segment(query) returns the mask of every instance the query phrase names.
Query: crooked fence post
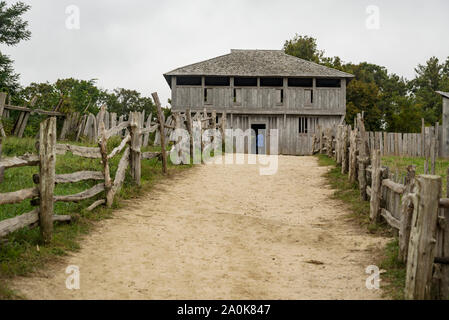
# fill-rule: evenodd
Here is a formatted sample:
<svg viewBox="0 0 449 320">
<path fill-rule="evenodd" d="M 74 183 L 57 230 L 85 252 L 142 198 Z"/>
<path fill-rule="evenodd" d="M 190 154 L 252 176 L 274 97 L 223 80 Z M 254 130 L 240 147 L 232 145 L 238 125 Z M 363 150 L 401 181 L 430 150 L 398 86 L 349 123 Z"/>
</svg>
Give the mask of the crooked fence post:
<svg viewBox="0 0 449 320">
<path fill-rule="evenodd" d="M 159 98 L 157 93 L 152 93 L 152 96 L 157 108 L 160 135 L 161 149 L 162 159 L 163 173 L 166 174 L 167 172 L 167 156 L 165 142 L 165 122 Z"/>
<path fill-rule="evenodd" d="M 441 185 L 442 181 L 441 177 L 432 175 L 421 175 L 416 180 L 416 193 L 413 197 L 414 205 L 414 210 L 412 222 L 407 263 L 407 271 L 405 293 L 405 299 L 411 299 L 422 300 L 430 298 L 432 274 L 436 249 L 436 244 L 439 203 L 441 192 Z"/>
<path fill-rule="evenodd" d="M 52 241 L 53 227 L 54 197 L 55 177 L 56 149 L 56 117 L 52 117 L 40 123 L 39 146 L 40 175 L 39 183 L 40 203 L 39 218 L 41 234 L 44 242 L 48 243 Z"/>
</svg>

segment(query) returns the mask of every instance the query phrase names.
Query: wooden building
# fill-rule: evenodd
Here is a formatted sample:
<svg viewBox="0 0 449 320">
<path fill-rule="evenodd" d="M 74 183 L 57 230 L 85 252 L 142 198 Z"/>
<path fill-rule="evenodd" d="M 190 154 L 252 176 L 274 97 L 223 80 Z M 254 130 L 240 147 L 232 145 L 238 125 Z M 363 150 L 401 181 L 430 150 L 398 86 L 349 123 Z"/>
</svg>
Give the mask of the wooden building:
<svg viewBox="0 0 449 320">
<path fill-rule="evenodd" d="M 439 132 L 439 141 L 441 141 L 440 148 L 440 156 L 445 158 L 449 157 L 449 92 L 435 91 L 440 95 L 441 95 L 443 100 L 442 105 L 442 115 L 443 113 L 442 120 L 442 132 Z"/>
<path fill-rule="evenodd" d="M 270 129 L 279 129 L 279 153 L 287 155 L 306 155 L 311 153 L 313 135 L 319 128 L 324 129 L 343 121 L 346 113 L 346 85 L 352 79 L 353 75 L 288 55 L 279 50 L 232 50 L 229 54 L 176 69 L 164 75 L 172 91 L 172 111 L 187 111 L 216 110 L 218 115 L 226 113 L 228 129 L 254 129 L 256 133 L 264 132 L 268 135 Z M 267 144 L 258 147 L 259 152 L 269 151 Z"/>
</svg>

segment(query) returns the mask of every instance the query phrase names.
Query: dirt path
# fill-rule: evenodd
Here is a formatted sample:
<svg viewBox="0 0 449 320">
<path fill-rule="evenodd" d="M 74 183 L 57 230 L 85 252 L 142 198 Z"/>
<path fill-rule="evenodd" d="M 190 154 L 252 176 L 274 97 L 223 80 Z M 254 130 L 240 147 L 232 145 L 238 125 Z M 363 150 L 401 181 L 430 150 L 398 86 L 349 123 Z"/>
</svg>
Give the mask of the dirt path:
<svg viewBox="0 0 449 320">
<path fill-rule="evenodd" d="M 66 258 L 64 262 L 50 267 L 46 273 L 16 280 L 13 287 L 30 299 L 380 299 L 382 292 L 367 290 L 365 268 L 374 263 L 372 250 L 385 244 L 385 239 L 371 236 L 347 221 L 345 207 L 340 202 L 329 199 L 332 192 L 321 175 L 328 169 L 318 166 L 315 157 L 279 157 L 279 172 L 273 176 L 260 176 L 257 165 L 200 166 L 158 185 L 153 192 L 138 202 L 128 202 L 125 209 L 117 211 L 112 220 L 102 221 L 100 227 L 83 241 L 81 250 Z M 68 265 L 76 265 L 80 267 L 81 289 L 76 291 L 65 289 L 66 271 Z M 311 263 L 318 260 L 323 265 Z"/>
</svg>

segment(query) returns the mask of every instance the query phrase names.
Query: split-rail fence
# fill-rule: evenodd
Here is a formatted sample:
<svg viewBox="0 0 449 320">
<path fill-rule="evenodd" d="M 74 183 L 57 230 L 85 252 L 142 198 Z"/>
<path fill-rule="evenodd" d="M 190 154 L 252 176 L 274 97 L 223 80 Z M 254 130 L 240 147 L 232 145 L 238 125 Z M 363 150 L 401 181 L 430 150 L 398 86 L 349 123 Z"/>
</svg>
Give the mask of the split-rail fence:
<svg viewBox="0 0 449 320">
<path fill-rule="evenodd" d="M 382 219 L 398 232 L 399 240 L 399 257 L 406 265 L 407 272 L 405 290 L 405 299 L 449 299 L 449 179 L 447 183 L 445 199 L 442 195 L 442 177 L 427 173 L 434 173 L 438 147 L 438 136 L 434 134 L 423 144 L 424 148 L 421 152 L 426 155 L 426 164 L 424 169 L 427 174 L 416 176 L 415 172 L 416 166 L 408 166 L 405 177 L 398 179 L 397 173 L 390 172 L 389 168 L 382 165 L 382 153 L 378 145 L 370 143 L 370 134 L 366 132 L 362 116 L 358 115 L 354 129 L 348 125 L 340 125 L 320 133 L 314 137 L 314 153 L 326 154 L 335 159 L 343 174 L 347 174 L 350 181 L 358 184 L 361 200 L 370 201 L 370 219 L 375 225 Z"/>
<path fill-rule="evenodd" d="M 88 147 L 75 145 L 64 142 L 57 143 L 56 118 L 51 116 L 40 124 L 39 138 L 37 144 L 37 155 L 32 154 L 0 159 L 0 170 L 7 170 L 13 168 L 28 166 L 39 166 L 39 173 L 32 177 L 35 187 L 7 193 L 0 193 L 0 204 L 16 204 L 29 199 L 35 209 L 30 212 L 8 219 L 0 221 L 0 238 L 27 226 L 39 226 L 44 242 L 50 242 L 52 238 L 54 221 L 71 221 L 72 217 L 68 215 L 54 215 L 54 202 L 78 202 L 95 197 L 104 192 L 104 198 L 94 202 L 86 210 L 91 211 L 99 206 L 104 205 L 111 207 L 115 196 L 120 190 L 123 184 L 128 166 L 132 178 L 135 184 L 141 185 L 141 161 L 157 158 L 161 160 L 163 173 L 167 173 L 167 147 L 172 138 L 172 133 L 175 129 L 182 128 L 187 129 L 193 139 L 193 127 L 201 127 L 201 134 L 208 129 L 217 129 L 221 130 L 226 127 L 225 116 L 218 125 L 216 119 L 216 112 L 205 113 L 198 112 L 193 117 L 190 111 L 183 113 L 175 113 L 165 119 L 157 93 L 152 93 L 157 109 L 157 120 L 153 121 L 152 115 L 149 115 L 145 128 L 143 124 L 144 113 L 131 111 L 126 122 L 122 116 L 121 121 L 113 126 L 106 129 L 105 121 L 107 113 L 105 106 L 101 108 L 94 122 L 89 122 L 90 127 L 96 129 L 90 131 L 98 143 L 98 147 Z M 81 157 L 101 160 L 103 171 L 83 171 L 66 174 L 55 174 L 56 155 L 63 155 L 68 152 Z M 93 187 L 77 194 L 60 196 L 54 194 L 55 184 L 72 183 L 88 180 L 99 182 Z M 149 144 L 149 134 L 155 132 L 154 145 L 161 146 L 161 152 L 141 152 L 142 148 Z M 115 177 L 111 177 L 109 161 L 120 153 L 121 157 Z M 107 140 L 114 136 L 120 136 L 122 139 L 119 145 L 109 153 L 107 149 Z M 63 132 L 69 127 L 70 117 L 63 127 Z M 193 143 L 191 143 L 190 155 L 193 156 Z"/>
</svg>

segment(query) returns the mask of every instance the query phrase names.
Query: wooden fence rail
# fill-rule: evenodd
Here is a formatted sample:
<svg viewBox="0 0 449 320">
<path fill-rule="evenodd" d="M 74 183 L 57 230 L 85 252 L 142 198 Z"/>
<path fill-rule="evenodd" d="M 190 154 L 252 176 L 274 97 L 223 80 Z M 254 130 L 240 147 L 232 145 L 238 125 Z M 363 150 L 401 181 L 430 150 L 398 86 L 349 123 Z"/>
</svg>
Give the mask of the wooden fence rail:
<svg viewBox="0 0 449 320">
<path fill-rule="evenodd" d="M 446 198 L 442 198 L 442 179 L 438 176 L 425 174 L 415 177 L 416 166 L 409 166 L 405 177 L 400 183 L 398 177 L 381 164 L 382 154 L 403 154 L 401 150 L 414 150 L 410 155 L 425 155 L 427 159 L 425 169 L 426 174 L 435 171 L 435 159 L 438 155 L 439 143 L 437 136 L 434 132 L 439 130 L 437 124 L 436 128 L 424 129 L 420 139 L 426 142 L 418 147 L 408 140 L 417 141 L 417 136 L 407 136 L 406 140 L 401 141 L 398 134 L 373 134 L 365 131 L 362 115 L 358 115 L 354 128 L 343 125 L 318 133 L 314 138 L 314 153 L 326 154 L 335 159 L 343 174 L 348 174 L 349 181 L 358 183 L 362 200 L 370 201 L 370 218 L 373 223 L 378 223 L 381 218 L 398 232 L 399 240 L 399 257 L 407 266 L 405 297 L 409 299 L 449 299 L 449 222 L 449 191 L 447 191 Z M 449 190 L 449 181 L 445 190 Z"/>
<path fill-rule="evenodd" d="M 47 119 L 40 124 L 38 147 L 38 155 L 26 155 L 18 157 L 0 159 L 0 169 L 4 170 L 26 166 L 39 166 L 39 173 L 32 176 L 36 187 L 7 193 L 0 193 L 0 204 L 15 204 L 31 198 L 32 206 L 37 206 L 33 211 L 0 222 L 0 237 L 4 237 L 10 233 L 27 226 L 39 224 L 44 242 L 50 242 L 52 238 L 54 221 L 71 221 L 71 216 L 54 216 L 54 202 L 78 202 L 96 197 L 104 192 L 105 197 L 91 204 L 86 210 L 91 211 L 101 205 L 112 206 L 115 195 L 119 192 L 124 182 L 126 170 L 130 167 L 130 172 L 135 184 L 140 185 L 141 175 L 141 161 L 157 158 L 162 160 L 162 172 L 167 173 L 167 142 L 172 141 L 171 134 L 176 129 L 183 128 L 193 135 L 195 125 L 201 128 L 200 132 L 201 137 L 205 129 L 220 129 L 223 133 L 227 122 L 222 117 L 221 124 L 217 124 L 214 112 L 210 114 L 206 112 L 198 112 L 193 117 L 190 111 L 183 113 L 175 113 L 165 120 L 157 93 L 152 94 L 157 107 L 157 122 L 152 121 L 152 114 L 144 123 L 145 113 L 131 112 L 125 122 L 122 116 L 120 121 L 114 122 L 108 114 L 104 105 L 97 116 L 89 115 L 85 124 L 77 124 L 85 127 L 78 128 L 77 132 L 81 131 L 88 127 L 97 129 L 95 136 L 99 147 L 87 147 L 74 145 L 67 143 L 56 143 L 56 118 L 52 117 Z M 82 171 L 65 174 L 55 174 L 56 155 L 63 155 L 69 152 L 74 155 L 90 159 L 99 159 L 102 164 L 102 171 Z M 77 194 L 67 195 L 54 195 L 55 184 L 74 183 L 87 180 L 100 182 L 94 186 Z M 161 152 L 142 152 L 141 148 L 149 141 L 149 134 L 156 132 L 154 144 L 161 146 Z M 107 143 L 110 138 L 117 135 L 122 137 L 121 143 L 108 154 Z M 115 176 L 111 178 L 110 171 L 110 160 L 122 153 Z M 75 118 L 68 117 L 64 126 L 63 131 L 72 126 L 69 122 Z M 179 148 L 179 155 L 190 151 Z M 104 119 L 109 119 L 108 124 Z M 189 157 L 193 157 L 192 151 Z"/>
</svg>

